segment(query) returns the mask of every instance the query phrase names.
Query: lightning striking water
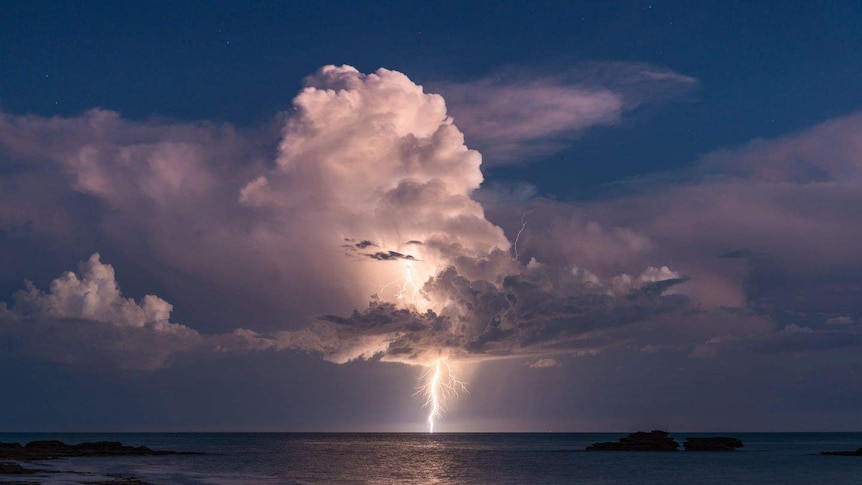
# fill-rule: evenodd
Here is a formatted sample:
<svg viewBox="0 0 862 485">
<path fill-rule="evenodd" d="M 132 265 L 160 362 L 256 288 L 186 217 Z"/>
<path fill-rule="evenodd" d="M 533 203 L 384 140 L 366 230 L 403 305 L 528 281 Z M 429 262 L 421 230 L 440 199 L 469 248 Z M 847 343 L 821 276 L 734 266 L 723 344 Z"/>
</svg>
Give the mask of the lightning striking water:
<svg viewBox="0 0 862 485">
<path fill-rule="evenodd" d="M 427 419 L 429 428 L 429 433 L 433 433 L 434 427 L 434 421 L 435 417 L 439 417 L 441 413 L 439 394 L 440 372 L 440 358 L 435 362 L 434 371 L 429 386 L 429 395 L 431 403 L 429 414 Z"/>
<path fill-rule="evenodd" d="M 427 424 L 429 433 L 433 433 L 435 429 L 435 424 L 443 415 L 446 409 L 447 401 L 467 391 L 466 383 L 458 378 L 458 368 L 450 362 L 446 356 L 441 355 L 428 365 L 420 378 L 421 384 L 414 395 L 423 397 L 423 406 L 428 408 Z M 395 295 L 396 301 L 412 306 L 418 304 L 431 305 L 424 297 L 421 284 L 416 281 L 422 279 L 416 274 L 418 269 L 413 267 L 413 261 L 404 261 L 404 274 L 401 279 L 389 282 L 379 288 L 379 292 L 383 292 L 387 287 L 396 285 L 397 290 Z"/>
<path fill-rule="evenodd" d="M 457 397 L 461 392 L 467 392 L 466 384 L 457 377 L 455 367 L 444 357 L 438 357 L 428 368 L 421 379 L 426 383 L 419 387 L 416 394 L 423 396 L 425 400 L 425 406 L 429 408 L 429 413 L 427 419 L 429 433 L 433 433 L 435 421 L 441 418 L 446 408 L 446 403 L 449 399 Z"/>
</svg>

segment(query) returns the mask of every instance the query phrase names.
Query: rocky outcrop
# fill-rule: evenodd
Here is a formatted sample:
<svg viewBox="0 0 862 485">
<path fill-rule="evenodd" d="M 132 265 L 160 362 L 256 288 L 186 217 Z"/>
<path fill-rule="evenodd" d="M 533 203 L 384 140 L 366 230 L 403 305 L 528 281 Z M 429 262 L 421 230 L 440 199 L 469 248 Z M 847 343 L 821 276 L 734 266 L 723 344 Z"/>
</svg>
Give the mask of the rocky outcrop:
<svg viewBox="0 0 862 485">
<path fill-rule="evenodd" d="M 178 452 L 153 450 L 144 446 L 128 446 L 118 442 L 87 442 L 74 445 L 66 444 L 60 441 L 53 440 L 32 441 L 23 446 L 18 443 L 0 443 L 0 459 L 27 461 L 34 460 L 43 460 L 59 458 L 83 457 L 134 456 L 147 456 L 185 454 L 192 454 L 187 452 Z"/>
<path fill-rule="evenodd" d="M 131 477 L 123 477 L 107 480 L 93 481 L 81 482 L 85 485 L 153 485 L 148 482 L 145 482 L 135 478 Z"/>
<path fill-rule="evenodd" d="M 733 451 L 744 446 L 742 441 L 736 438 L 728 437 L 690 437 L 685 440 L 684 445 L 685 451 Z"/>
<path fill-rule="evenodd" d="M 29 469 L 25 468 L 18 464 L 14 463 L 0 462 L 0 475 L 25 475 L 36 474 L 42 472 L 39 470 Z"/>
<path fill-rule="evenodd" d="M 588 447 L 586 451 L 677 451 L 680 445 L 669 436 L 667 432 L 659 430 L 654 430 L 650 432 L 639 432 L 633 433 L 614 442 L 603 442 L 595 443 Z"/>
<path fill-rule="evenodd" d="M 820 452 L 821 455 L 834 456 L 862 456 L 862 447 L 854 451 L 828 451 Z"/>
<path fill-rule="evenodd" d="M 28 476 L 26 481 L 7 481 L 15 478 L 9 478 L 0 481 L 7 484 L 33 485 L 37 485 L 42 482 L 32 481 L 34 479 L 40 479 L 48 477 L 54 474 L 62 474 L 79 475 L 81 481 L 76 483 L 87 485 L 154 485 L 147 482 L 142 481 L 134 477 L 108 474 L 95 479 L 92 475 L 85 472 L 38 469 L 26 468 L 17 463 L 7 462 L 0 462 L 0 476 Z"/>
</svg>

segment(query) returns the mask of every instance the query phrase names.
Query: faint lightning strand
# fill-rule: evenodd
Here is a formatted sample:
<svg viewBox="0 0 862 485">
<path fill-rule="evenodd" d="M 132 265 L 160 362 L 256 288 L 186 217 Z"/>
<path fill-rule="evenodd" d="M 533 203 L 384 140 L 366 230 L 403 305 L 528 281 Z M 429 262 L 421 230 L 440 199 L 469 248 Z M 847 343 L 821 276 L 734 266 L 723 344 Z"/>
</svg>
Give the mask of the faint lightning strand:
<svg viewBox="0 0 862 485">
<path fill-rule="evenodd" d="M 523 213 L 521 220 L 522 225 L 516 235 L 513 246 L 515 258 L 516 261 L 519 261 L 518 245 L 520 237 L 522 233 L 525 229 L 527 224 L 527 217 L 529 210 Z"/>
</svg>

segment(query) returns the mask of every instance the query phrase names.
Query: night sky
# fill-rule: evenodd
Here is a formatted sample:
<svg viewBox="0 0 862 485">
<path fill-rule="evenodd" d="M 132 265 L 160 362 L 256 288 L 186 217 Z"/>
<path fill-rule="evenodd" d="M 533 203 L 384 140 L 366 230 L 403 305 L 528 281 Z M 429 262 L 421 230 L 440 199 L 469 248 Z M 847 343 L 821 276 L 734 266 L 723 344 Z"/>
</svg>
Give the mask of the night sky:
<svg viewBox="0 0 862 485">
<path fill-rule="evenodd" d="M 48 2 L 26 1 L 0 4 L 0 273 L 0 376 L 7 398 L 0 401 L 0 430 L 16 431 L 423 431 L 428 410 L 416 392 L 439 358 L 457 368 L 469 391 L 450 401 L 436 428 L 443 431 L 622 431 L 663 428 L 679 431 L 859 431 L 862 385 L 862 5 L 854 1 L 804 2 Z"/>
</svg>

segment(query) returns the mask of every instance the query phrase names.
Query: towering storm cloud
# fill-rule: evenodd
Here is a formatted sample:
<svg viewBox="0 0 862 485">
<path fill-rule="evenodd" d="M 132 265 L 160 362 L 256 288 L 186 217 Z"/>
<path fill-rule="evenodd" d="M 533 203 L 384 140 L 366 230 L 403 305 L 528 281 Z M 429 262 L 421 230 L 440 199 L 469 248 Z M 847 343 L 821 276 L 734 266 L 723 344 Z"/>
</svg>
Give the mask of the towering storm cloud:
<svg viewBox="0 0 862 485">
<path fill-rule="evenodd" d="M 483 209 L 470 195 L 482 183 L 481 154 L 464 146 L 464 137 L 448 116 L 442 96 L 426 93 L 403 74 L 383 69 L 367 76 L 348 66 L 327 66 L 306 80 L 306 88 L 294 99 L 294 111 L 283 131 L 275 166 L 241 188 L 239 201 L 260 219 L 259 230 L 276 232 L 298 228 L 311 233 L 314 246 L 326 248 L 325 258 L 333 276 L 356 288 L 358 299 L 376 293 L 387 301 L 408 300 L 426 309 L 435 303 L 417 295 L 420 286 L 455 257 L 473 258 L 510 248 L 502 230 L 485 219 Z M 409 270 L 410 281 L 402 281 Z"/>
<path fill-rule="evenodd" d="M 338 362 L 365 356 L 425 365 L 440 357 L 473 359 L 562 351 L 593 351 L 596 344 L 589 334 L 674 310 L 685 303 L 678 298 L 664 297 L 664 291 L 683 279 L 670 269 L 647 268 L 642 276 L 618 275 L 614 282 L 602 282 L 572 268 L 547 267 L 535 261 L 525 266 L 511 258 L 510 245 L 502 230 L 485 219 L 483 209 L 470 195 L 482 182 L 480 154 L 465 147 L 463 136 L 447 113 L 442 97 L 426 93 L 402 74 L 382 69 L 366 76 L 352 68 L 328 66 L 306 80 L 307 87 L 294 99 L 295 112 L 285 127 L 275 167 L 242 188 L 240 203 L 271 213 L 270 227 L 311 227 L 325 246 L 339 241 L 342 254 L 326 258 L 366 296 L 373 294 L 370 306 L 349 316 L 319 316 L 315 332 L 321 338 L 301 343 Z"/>
<path fill-rule="evenodd" d="M 482 182 L 481 154 L 468 148 L 439 95 L 427 93 L 403 74 L 385 69 L 366 75 L 349 66 L 326 66 L 308 78 L 276 136 L 273 131 L 241 132 L 229 126 L 158 121 L 135 124 L 107 111 L 93 111 L 72 119 L 3 116 L 0 135 L 8 155 L 22 165 L 4 177 L 2 224 L 40 238 L 109 243 L 121 258 L 137 260 L 156 275 L 166 265 L 189 275 L 190 281 L 213 286 L 212 296 L 229 295 L 276 314 L 277 323 L 259 322 L 250 312 L 240 324 L 253 329 L 224 334 L 218 346 L 189 328 L 168 322 L 171 306 L 156 296 L 147 296 L 140 304 L 121 298 L 111 270 L 95 256 L 81 267 L 80 278 L 70 273 L 53 282 L 47 294 L 30 287 L 18 295 L 5 320 L 97 322 L 164 335 L 170 328 L 182 345 L 163 347 L 190 352 L 215 347 L 226 351 L 295 348 L 319 352 L 337 363 L 361 357 L 425 364 L 440 355 L 471 359 L 566 351 L 592 352 L 606 344 L 600 331 L 668 313 L 686 305 L 684 298 L 664 294 L 685 278 L 670 269 L 644 266 L 635 275 L 619 274 L 605 281 L 575 266 L 549 266 L 533 259 L 527 264 L 514 260 L 511 242 L 471 196 Z M 72 227 L 55 223 L 54 203 L 78 200 L 84 195 L 89 211 L 67 206 Z M 208 326 L 215 330 L 231 328 L 220 322 Z M 165 358 L 141 367 L 162 366 Z"/>
<path fill-rule="evenodd" d="M 799 229 L 829 237 L 808 241 L 804 247 L 857 264 L 842 242 L 860 230 L 856 213 L 830 210 L 858 196 L 858 115 L 784 139 L 709 155 L 670 189 L 661 178 L 630 186 L 632 194 L 575 205 L 535 198 L 483 208 L 476 195 L 483 180 L 481 154 L 469 148 L 440 95 L 429 93 L 401 73 L 384 69 L 366 75 L 349 66 L 327 66 L 307 78 L 291 109 L 263 128 L 239 129 L 226 124 L 127 120 L 111 111 L 95 110 L 74 118 L 1 115 L 0 136 L 6 168 L 0 175 L 0 224 L 10 250 L 1 255 L 13 276 L 26 272 L 20 256 L 36 250 L 62 261 L 85 260 L 77 273 L 63 273 L 47 262 L 33 262 L 39 273 L 0 310 L 0 334 L 10 343 L 2 349 L 65 362 L 109 361 L 126 368 L 156 369 L 178 358 L 253 351 L 295 349 L 317 353 L 336 363 L 362 358 L 428 365 L 440 357 L 470 361 L 530 356 L 535 368 L 553 367 L 555 354 L 594 354 L 608 348 L 673 349 L 704 357 L 735 348 L 770 348 L 771 342 L 856 342 L 857 307 L 842 300 L 833 310 L 806 307 L 788 316 L 757 282 L 780 278 L 779 267 L 806 266 L 788 239 Z M 608 99 L 643 99 L 614 91 L 613 82 L 601 90 L 575 90 L 578 105 L 599 107 L 555 130 L 542 119 L 536 124 L 555 138 L 593 123 Z M 639 69 L 638 83 L 659 82 L 655 97 L 667 97 L 668 83 L 689 86 L 695 81 L 677 74 Z M 132 294 L 160 293 L 135 300 L 121 294 L 118 281 L 131 281 Z M 512 139 L 522 150 L 535 133 L 519 125 L 528 135 Z M 462 99 L 470 88 L 485 90 L 485 83 L 458 86 Z M 542 114 L 526 106 L 527 124 Z M 528 82 L 511 93 L 528 92 L 538 84 Z M 122 269 L 118 277 L 104 259 Z M 501 87 L 487 95 L 497 100 Z"/>
</svg>

